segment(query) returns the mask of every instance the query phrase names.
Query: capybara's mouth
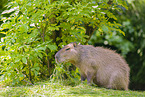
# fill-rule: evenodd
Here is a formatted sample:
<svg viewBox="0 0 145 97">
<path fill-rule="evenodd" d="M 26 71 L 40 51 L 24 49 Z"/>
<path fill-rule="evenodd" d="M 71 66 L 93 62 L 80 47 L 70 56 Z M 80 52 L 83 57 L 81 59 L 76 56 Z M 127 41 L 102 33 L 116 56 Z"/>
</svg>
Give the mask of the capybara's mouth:
<svg viewBox="0 0 145 97">
<path fill-rule="evenodd" d="M 56 63 L 58 64 L 63 63 L 67 63 L 69 61 L 64 60 L 60 60 L 60 58 L 55 58 Z"/>
<path fill-rule="evenodd" d="M 55 55 L 55 62 L 58 63 L 59 63 L 58 59 Z"/>
<path fill-rule="evenodd" d="M 55 58 L 55 62 L 58 63 L 59 63 L 57 59 L 58 58 Z"/>
<path fill-rule="evenodd" d="M 65 61 L 60 59 L 61 58 L 55 57 L 55 60 L 57 64 L 59 63 L 63 63 Z"/>
</svg>

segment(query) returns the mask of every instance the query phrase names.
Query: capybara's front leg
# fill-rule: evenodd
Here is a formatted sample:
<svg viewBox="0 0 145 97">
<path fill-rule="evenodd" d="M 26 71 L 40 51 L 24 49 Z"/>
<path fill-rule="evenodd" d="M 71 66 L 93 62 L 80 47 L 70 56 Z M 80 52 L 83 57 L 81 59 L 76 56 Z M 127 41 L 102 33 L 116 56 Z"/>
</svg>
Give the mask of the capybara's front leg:
<svg viewBox="0 0 145 97">
<path fill-rule="evenodd" d="M 87 72 L 87 83 L 88 85 L 92 85 L 93 83 L 93 74 L 91 72 Z"/>
<path fill-rule="evenodd" d="M 82 73 L 81 74 L 81 82 L 85 81 L 86 79 L 86 75 Z"/>
</svg>

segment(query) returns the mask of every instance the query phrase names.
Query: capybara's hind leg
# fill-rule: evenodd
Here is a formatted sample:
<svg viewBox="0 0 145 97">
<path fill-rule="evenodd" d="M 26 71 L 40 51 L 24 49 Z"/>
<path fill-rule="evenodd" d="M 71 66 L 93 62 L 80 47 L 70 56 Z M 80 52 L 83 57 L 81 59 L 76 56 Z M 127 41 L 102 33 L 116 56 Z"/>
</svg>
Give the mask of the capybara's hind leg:
<svg viewBox="0 0 145 97">
<path fill-rule="evenodd" d="M 109 82 L 108 86 L 106 87 L 109 88 L 122 90 L 128 90 L 128 86 L 123 76 L 122 76 L 118 74 L 119 75 L 115 74 L 111 76 Z"/>
</svg>

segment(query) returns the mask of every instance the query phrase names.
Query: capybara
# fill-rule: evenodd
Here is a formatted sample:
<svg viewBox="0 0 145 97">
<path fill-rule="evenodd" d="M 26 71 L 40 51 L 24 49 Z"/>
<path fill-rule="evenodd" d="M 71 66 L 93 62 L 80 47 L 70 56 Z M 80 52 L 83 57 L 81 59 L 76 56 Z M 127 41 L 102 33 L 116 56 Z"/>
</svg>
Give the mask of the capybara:
<svg viewBox="0 0 145 97">
<path fill-rule="evenodd" d="M 75 42 L 73 43 L 71 43 L 63 47 L 61 50 L 57 52 L 55 56 L 56 62 L 60 63 L 64 63 L 69 62 L 76 66 L 80 69 L 81 79 L 81 81 L 85 81 L 83 80 L 87 79 L 87 83 L 90 84 L 94 83 L 99 86 L 106 87 L 104 88 L 109 88 L 123 90 L 128 90 L 129 80 L 129 75 L 130 69 L 128 65 L 122 57 L 114 51 L 109 49 L 106 49 L 102 47 L 94 47 L 90 45 L 80 45 Z"/>
</svg>

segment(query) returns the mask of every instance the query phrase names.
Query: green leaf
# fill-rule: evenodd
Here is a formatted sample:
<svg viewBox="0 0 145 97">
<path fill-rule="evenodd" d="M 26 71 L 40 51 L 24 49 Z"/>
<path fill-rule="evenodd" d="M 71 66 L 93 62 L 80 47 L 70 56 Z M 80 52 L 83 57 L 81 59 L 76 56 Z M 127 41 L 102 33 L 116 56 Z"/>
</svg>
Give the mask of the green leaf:
<svg viewBox="0 0 145 97">
<path fill-rule="evenodd" d="M 19 62 L 21 58 L 20 59 L 19 57 L 15 59 L 15 62 Z"/>
<path fill-rule="evenodd" d="M 43 55 L 41 53 L 37 53 L 37 55 L 41 58 L 43 58 Z"/>
<path fill-rule="evenodd" d="M 23 74 L 19 74 L 20 80 L 23 80 L 24 76 Z"/>
<path fill-rule="evenodd" d="M 35 76 L 39 75 L 38 74 L 38 71 L 34 71 Z"/>
<path fill-rule="evenodd" d="M 46 47 L 38 47 L 40 48 L 36 48 L 39 50 L 46 50 Z"/>
<path fill-rule="evenodd" d="M 28 32 L 28 26 L 26 24 L 22 24 L 19 29 L 21 32 Z"/>
<path fill-rule="evenodd" d="M 25 56 L 24 58 L 23 56 L 22 61 L 24 64 L 27 64 L 27 60 Z"/>
<path fill-rule="evenodd" d="M 39 65 L 40 64 L 36 63 L 35 62 L 34 67 L 38 67 Z"/>
<path fill-rule="evenodd" d="M 11 66 L 13 67 L 14 63 L 11 62 L 10 65 Z"/>
<path fill-rule="evenodd" d="M 35 67 L 35 68 L 37 71 L 40 70 L 40 67 Z"/>
<path fill-rule="evenodd" d="M 104 26 L 103 24 L 102 29 L 104 32 L 109 32 L 109 30 L 107 26 L 105 24 Z"/>
<path fill-rule="evenodd" d="M 47 45 L 48 48 L 52 51 L 57 50 L 57 46 L 55 45 Z"/>
</svg>

